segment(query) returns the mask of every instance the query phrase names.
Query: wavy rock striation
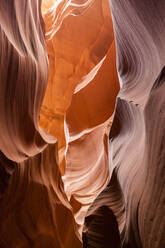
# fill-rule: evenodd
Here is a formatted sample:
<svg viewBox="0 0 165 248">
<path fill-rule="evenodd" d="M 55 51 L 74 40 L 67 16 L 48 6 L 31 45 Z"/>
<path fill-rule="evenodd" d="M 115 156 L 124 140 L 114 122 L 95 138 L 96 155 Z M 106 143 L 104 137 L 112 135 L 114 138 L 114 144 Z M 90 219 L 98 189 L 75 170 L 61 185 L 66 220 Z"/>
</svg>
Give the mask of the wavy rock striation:
<svg viewBox="0 0 165 248">
<path fill-rule="evenodd" d="M 58 166 L 56 139 L 49 135 L 39 127 L 38 123 L 41 104 L 45 93 L 48 77 L 48 59 L 46 49 L 44 31 L 44 24 L 41 15 L 41 1 L 28 1 L 8 0 L 0 2 L 0 52 L 1 56 L 0 69 L 1 100 L 0 109 L 1 116 L 0 129 L 0 148 L 1 152 L 0 157 L 0 167 L 1 185 L 0 195 L 1 199 L 0 208 L 0 247 L 6 248 L 25 247 L 82 247 L 73 216 L 71 207 L 64 192 L 61 176 Z"/>
<path fill-rule="evenodd" d="M 109 151 L 111 180 L 106 188 L 97 198 L 89 210 L 86 220 L 86 229 L 83 231 L 89 245 L 95 236 L 95 243 L 86 247 L 107 247 L 106 239 L 102 239 L 104 234 L 101 234 L 103 217 L 97 222 L 97 226 L 88 225 L 88 220 L 90 216 L 97 221 L 97 212 L 103 205 L 109 207 L 118 220 L 118 229 L 120 230 L 121 246 L 131 248 L 165 247 L 165 225 L 164 212 L 165 190 L 164 186 L 165 178 L 164 153 L 163 149 L 164 145 L 164 120 L 163 107 L 165 103 L 163 94 L 164 86 L 164 63 L 165 59 L 164 52 L 164 44 L 165 38 L 163 28 L 165 20 L 164 16 L 165 6 L 164 1 L 120 1 L 110 0 L 116 40 L 117 54 L 117 66 L 120 84 L 121 89 L 117 98 L 115 115 L 110 134 Z M 118 247 L 117 240 L 113 247 Z"/>
<path fill-rule="evenodd" d="M 165 59 L 164 48 L 165 40 L 164 29 L 165 19 L 164 15 L 165 7 L 165 0 L 138 0 L 110 0 L 111 17 L 108 0 L 43 0 L 41 5 L 41 0 L 1 0 L 0 5 L 0 52 L 1 56 L 0 67 L 0 111 L 1 115 L 0 130 L 0 247 L 5 248 L 25 247 L 46 248 L 95 248 L 117 247 L 130 248 L 165 248 L 165 205 L 164 126 Z"/>
<path fill-rule="evenodd" d="M 119 87 L 115 61 L 115 48 L 112 23 L 108 1 L 96 0 L 94 1 L 83 1 L 87 9 L 81 8 L 82 3 L 75 5 L 75 9 L 79 15 L 73 16 L 63 16 L 63 21 L 57 29 L 58 31 L 52 39 L 47 39 L 47 43 L 50 65 L 50 72 L 47 89 L 41 110 L 40 125 L 58 139 L 59 154 L 60 160 L 60 169 L 63 176 L 63 180 L 66 194 L 71 205 L 77 222 L 81 231 L 87 209 L 96 197 L 102 190 L 108 182 L 109 178 L 108 161 L 108 154 L 107 142 L 108 144 L 107 130 L 111 123 L 114 110 L 116 97 Z M 55 6 L 50 10 L 50 5 L 46 6 L 49 2 L 44 2 L 43 7 L 44 18 L 48 32 L 52 28 L 51 13 L 55 11 Z M 59 2 L 59 13 L 62 11 L 61 7 L 63 2 Z M 58 8 L 56 8 L 56 15 L 58 11 Z M 81 10 L 80 14 L 77 10 Z M 65 13 L 68 13 L 66 8 Z"/>
</svg>

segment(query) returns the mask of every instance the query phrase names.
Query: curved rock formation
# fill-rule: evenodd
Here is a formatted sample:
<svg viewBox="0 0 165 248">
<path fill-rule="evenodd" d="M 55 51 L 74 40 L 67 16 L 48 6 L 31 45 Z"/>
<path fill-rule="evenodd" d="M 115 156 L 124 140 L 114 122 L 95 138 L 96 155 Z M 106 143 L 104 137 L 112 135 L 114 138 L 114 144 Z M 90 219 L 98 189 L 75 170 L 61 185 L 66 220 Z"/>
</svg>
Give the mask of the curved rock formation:
<svg viewBox="0 0 165 248">
<path fill-rule="evenodd" d="M 45 40 L 43 32 L 43 22 L 39 8 L 39 1 L 34 3 L 23 1 L 21 5 L 19 1 L 11 1 L 1 1 L 0 6 L 0 25 L 1 47 L 0 45 L 1 61 L 0 67 L 1 75 L 1 98 L 0 111 L 1 115 L 0 130 L 0 149 L 8 158 L 16 162 L 21 162 L 29 156 L 33 156 L 44 149 L 46 141 L 46 136 L 38 125 L 38 121 L 41 104 L 45 93 L 48 75 L 48 62 L 45 50 Z"/>
<path fill-rule="evenodd" d="M 0 52 L 1 56 L 0 69 L 0 112 L 1 116 L 0 129 L 0 247 L 5 248 L 25 247 L 46 248 L 104 248 L 108 247 L 139 248 L 165 248 L 165 223 L 164 212 L 165 194 L 164 185 L 165 181 L 164 162 L 164 105 L 165 60 L 164 49 L 165 40 L 164 31 L 164 18 L 165 2 L 153 0 L 138 1 L 132 0 L 110 0 L 112 21 L 108 0 L 42 0 L 42 14 L 41 13 L 41 0 L 0 0 Z"/>
<path fill-rule="evenodd" d="M 164 117 L 163 113 L 164 99 L 163 93 L 164 85 L 164 42 L 165 38 L 163 29 L 165 4 L 164 1 L 120 1 L 110 0 L 114 26 L 117 51 L 117 67 L 119 75 L 121 89 L 117 98 L 116 109 L 110 135 L 109 151 L 111 179 L 109 185 L 97 198 L 90 209 L 86 218 L 86 225 L 88 226 L 88 218 L 91 216 L 97 220 L 97 213 L 95 216 L 95 211 L 103 205 L 108 206 L 116 216 L 118 221 L 118 227 L 121 235 L 121 246 L 124 247 L 134 248 L 165 247 L 165 234 L 164 203 L 165 199 L 164 188 L 165 177 L 164 168 L 164 154 L 163 150 L 164 142 Z M 84 235 L 88 237 L 89 244 L 93 236 L 97 237 L 101 231 L 102 226 L 101 222 L 95 227 L 89 227 Z M 105 240 L 102 239 L 102 243 L 96 242 L 96 244 L 88 247 L 106 247 Z"/>
<path fill-rule="evenodd" d="M 94 0 L 91 5 L 87 5 L 91 2 L 87 1 L 85 6 L 91 7 L 85 10 L 76 4 L 75 9 L 83 11 L 82 15 L 63 17 L 63 23 L 57 22 L 61 26 L 55 29 L 56 35 L 52 38 L 47 40 L 47 45 L 50 63 L 50 73 L 48 82 L 48 86 L 42 107 L 40 123 L 48 132 L 57 137 L 58 141 L 60 160 L 60 169 L 63 175 L 63 179 L 66 193 L 75 214 L 76 222 L 82 227 L 86 212 L 90 205 L 107 183 L 109 179 L 107 148 L 107 136 L 106 131 L 107 127 L 112 122 L 111 118 L 114 111 L 115 101 L 119 88 L 118 80 L 115 61 L 115 48 L 112 24 L 108 1 Z M 51 20 L 51 16 L 50 5 L 46 6 L 46 1 L 43 7 L 44 18 L 48 30 L 52 27 Z M 59 4 L 60 12 L 62 10 L 61 5 Z M 58 7 L 55 11 L 57 15 Z M 81 29 L 81 34 L 77 31 Z"/>
<path fill-rule="evenodd" d="M 1 67 L 1 112 L 2 116 L 1 123 L 1 174 L 2 180 L 0 214 L 0 247 L 81 247 L 82 245 L 77 226 L 74 220 L 73 213 L 78 214 L 77 223 L 82 224 L 88 207 L 96 196 L 102 189 L 108 180 L 107 153 L 107 140 L 106 129 L 114 110 L 115 98 L 118 91 L 118 81 L 115 66 L 115 49 L 113 40 L 112 25 L 108 3 L 100 1 L 68 2 L 59 1 L 58 5 L 49 10 L 53 2 L 44 2 L 42 8 L 46 25 L 46 34 L 51 26 L 50 36 L 56 31 L 56 35 L 47 40 L 47 44 L 50 66 L 50 70 L 47 90 L 39 117 L 40 110 L 47 83 L 48 73 L 48 62 L 45 44 L 44 25 L 41 15 L 41 1 L 8 1 L 0 3 L 1 51 L 2 62 Z M 74 145 L 70 141 L 73 137 L 73 129 L 79 137 L 76 143 L 80 144 L 82 140 L 81 135 L 84 131 L 84 142 L 82 149 L 89 142 L 88 148 L 84 149 L 84 155 L 80 161 L 81 172 L 75 176 L 73 172 L 73 186 L 77 177 L 85 175 L 86 170 L 83 164 L 83 157 L 88 156 L 88 152 L 95 143 L 98 158 L 91 157 L 88 171 L 90 176 L 94 178 L 94 169 L 98 176 L 97 186 L 91 189 L 91 198 L 88 194 L 80 200 L 80 194 L 84 193 L 83 188 L 88 181 L 84 180 L 69 190 L 66 185 L 70 184 L 69 170 L 74 170 L 75 165 L 68 162 L 75 157 L 70 153 Z M 100 80 L 107 90 L 102 92 L 96 102 L 97 106 L 81 118 L 87 121 L 85 125 L 74 125 L 75 118 L 74 99 L 72 105 L 71 103 L 72 95 L 79 96 L 80 101 L 86 93 L 90 96 L 94 91 L 97 98 Z M 58 148 L 60 157 L 67 145 L 67 161 L 65 169 L 65 160 L 60 160 L 60 167 L 58 163 L 56 139 L 49 135 L 37 124 L 39 120 L 42 127 L 59 140 Z M 66 122 L 69 138 L 65 141 L 63 126 L 64 126 L 64 116 L 70 104 L 71 108 L 66 116 Z M 93 118 L 100 104 L 103 105 L 97 118 Z M 75 26 L 74 17 L 69 17 L 69 13 L 77 16 L 77 27 Z M 54 25 L 54 20 L 50 23 L 52 12 L 57 18 Z M 62 172 L 67 195 L 65 194 L 61 177 Z M 91 102 L 86 101 L 86 109 L 89 110 Z M 75 111 L 81 111 L 83 105 L 80 104 Z M 115 85 L 107 83 L 114 79 Z M 103 171 L 101 175 L 99 172 L 102 165 Z M 112 74 L 107 69 L 110 65 Z M 109 93 L 112 97 L 109 104 Z M 69 39 L 72 31 L 72 40 Z M 77 44 L 77 53 L 74 52 Z M 88 190 L 91 185 L 86 185 Z M 68 30 L 68 24 L 72 28 Z M 81 30 L 81 36 L 77 30 Z M 76 43 L 79 37 L 79 44 Z M 88 36 L 86 36 L 88 26 Z"/>
<path fill-rule="evenodd" d="M 0 147 L 1 151 L 0 162 L 0 176 L 2 176 L 1 184 L 0 223 L 0 247 L 6 248 L 25 247 L 82 247 L 80 239 L 76 230 L 76 226 L 71 209 L 63 189 L 63 185 L 60 172 L 58 166 L 56 139 L 47 134 L 38 126 L 39 114 L 48 79 L 48 62 L 45 44 L 44 29 L 44 24 L 41 15 L 41 1 L 10 0 L 0 2 L 0 50 L 1 56 L 0 71 L 1 99 L 0 110 L 1 114 L 0 131 Z M 70 227 L 68 231 L 68 224 Z"/>
<path fill-rule="evenodd" d="M 109 178 L 108 161 L 108 153 L 107 134 L 106 130 L 109 124 L 111 126 L 111 120 L 114 109 L 115 99 L 118 92 L 118 80 L 115 68 L 115 49 L 114 42 L 109 50 L 106 58 L 94 79 L 86 86 L 74 95 L 73 94 L 72 102 L 67 112 L 66 117 L 67 132 L 66 133 L 67 143 L 65 176 L 63 177 L 65 188 L 67 195 L 72 196 L 79 202 L 82 204 L 82 208 L 79 214 L 77 213 L 76 219 L 79 224 L 82 224 L 83 216 L 92 202 L 108 182 Z M 81 120 L 80 118 L 78 113 L 81 113 Z M 100 88 L 100 81 L 102 86 Z"/>
</svg>

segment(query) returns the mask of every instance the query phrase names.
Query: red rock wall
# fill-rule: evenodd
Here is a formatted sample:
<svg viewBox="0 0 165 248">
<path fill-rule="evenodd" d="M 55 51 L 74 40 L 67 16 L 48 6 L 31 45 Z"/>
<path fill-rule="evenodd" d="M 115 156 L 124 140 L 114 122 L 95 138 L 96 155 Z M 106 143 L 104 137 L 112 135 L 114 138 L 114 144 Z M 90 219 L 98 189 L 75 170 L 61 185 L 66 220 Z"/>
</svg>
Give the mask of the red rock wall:
<svg viewBox="0 0 165 248">
<path fill-rule="evenodd" d="M 85 247 L 109 247 L 110 241 L 107 243 L 107 228 L 117 235 L 119 228 L 121 241 L 121 246 L 130 248 L 141 247 L 145 248 L 154 247 L 161 248 L 165 247 L 165 222 L 164 215 L 165 211 L 164 204 L 165 197 L 164 190 L 165 175 L 164 166 L 164 116 L 163 112 L 164 100 L 164 43 L 165 39 L 163 25 L 164 27 L 164 20 L 165 1 L 118 1 L 112 0 L 110 1 L 116 41 L 117 59 L 117 66 L 120 84 L 120 91 L 117 98 L 114 119 L 110 133 L 109 146 L 110 170 L 112 174 L 111 179 L 108 185 L 91 206 L 86 218 L 86 228 L 84 228 L 84 233 Z M 102 211 L 102 206 L 108 206 L 112 217 L 108 224 L 105 220 L 105 216 L 107 216 L 108 208 Z M 119 243 L 117 237 L 113 242 L 114 247 L 118 247 Z M 114 219 L 115 215 L 118 222 L 118 228 L 116 227 Z"/>
<path fill-rule="evenodd" d="M 0 2 L 0 50 L 1 58 L 0 69 L 1 99 L 0 110 L 1 114 L 0 131 L 1 138 L 0 143 L 1 154 L 0 155 L 0 168 L 1 186 L 0 195 L 1 199 L 0 208 L 0 247 L 6 248 L 25 247 L 82 247 L 70 205 L 67 200 L 64 190 L 58 165 L 57 148 L 56 139 L 45 132 L 38 124 L 41 105 L 46 89 L 48 77 L 48 60 L 45 41 L 44 28 L 44 24 L 41 14 L 41 1 L 12 1 L 8 0 Z"/>
<path fill-rule="evenodd" d="M 66 194 L 73 208 L 76 220 L 80 227 L 79 231 L 81 232 L 84 219 L 87 210 L 92 202 L 105 186 L 109 179 L 107 142 L 108 143 L 106 130 L 111 124 L 115 105 L 115 101 L 119 88 L 118 80 L 115 61 L 115 47 L 112 23 L 108 1 L 96 0 L 88 4 L 85 10 L 78 5 L 76 8 L 82 12 L 75 16 L 68 16 L 68 11 L 64 14 L 62 23 L 57 21 L 58 25 L 55 35 L 51 39 L 47 38 L 47 45 L 50 64 L 50 71 L 47 89 L 41 111 L 40 125 L 53 135 L 57 137 L 59 150 L 60 162 L 60 169 L 63 176 L 64 185 Z M 51 16 L 43 3 L 44 19 L 49 32 L 51 25 Z M 56 11 L 61 11 L 60 4 Z"/>
<path fill-rule="evenodd" d="M 0 248 L 30 247 L 39 248 L 70 248 L 74 247 L 95 248 L 121 247 L 128 248 L 165 248 L 164 189 L 165 176 L 164 167 L 164 85 L 165 78 L 164 59 L 164 16 L 165 4 L 163 0 L 128 1 L 110 0 L 110 9 L 108 0 L 57 0 L 43 0 L 41 5 L 41 0 L 0 0 L 0 52 L 1 56 L 0 69 L 0 198 Z"/>
</svg>

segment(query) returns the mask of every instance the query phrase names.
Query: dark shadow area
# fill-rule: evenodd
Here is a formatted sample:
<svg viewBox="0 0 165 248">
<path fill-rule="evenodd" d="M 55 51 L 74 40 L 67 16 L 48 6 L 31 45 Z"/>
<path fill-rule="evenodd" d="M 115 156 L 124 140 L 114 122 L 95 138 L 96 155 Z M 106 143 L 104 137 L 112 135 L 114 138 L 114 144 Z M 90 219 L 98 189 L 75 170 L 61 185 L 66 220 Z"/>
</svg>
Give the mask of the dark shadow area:
<svg viewBox="0 0 165 248">
<path fill-rule="evenodd" d="M 106 206 L 101 206 L 103 207 L 98 208 L 93 215 L 87 216 L 85 219 L 85 230 L 83 233 L 83 248 L 111 248 L 109 247 L 116 248 L 120 248 L 120 238 L 117 221 L 115 216 L 113 213 L 113 211 Z"/>
</svg>

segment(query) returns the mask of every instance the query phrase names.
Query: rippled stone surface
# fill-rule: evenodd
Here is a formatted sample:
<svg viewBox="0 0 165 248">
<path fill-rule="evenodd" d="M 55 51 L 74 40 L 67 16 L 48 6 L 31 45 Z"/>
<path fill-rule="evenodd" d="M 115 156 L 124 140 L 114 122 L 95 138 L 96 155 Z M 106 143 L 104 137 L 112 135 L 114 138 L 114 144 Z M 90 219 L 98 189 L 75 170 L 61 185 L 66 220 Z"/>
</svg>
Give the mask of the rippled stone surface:
<svg viewBox="0 0 165 248">
<path fill-rule="evenodd" d="M 53 38 L 49 39 L 50 28 L 52 24 L 50 17 L 49 8 L 46 11 L 46 3 L 43 7 L 44 19 L 47 26 L 48 34 L 47 45 L 50 64 L 50 72 L 47 90 L 41 110 L 41 116 L 40 123 L 48 132 L 57 137 L 58 141 L 60 161 L 60 169 L 63 176 L 63 180 L 66 194 L 72 206 L 76 221 L 80 226 L 79 230 L 81 235 L 82 226 L 86 212 L 92 202 L 105 186 L 109 180 L 107 139 L 108 127 L 112 122 L 116 96 L 118 92 L 119 88 L 116 66 L 115 47 L 112 23 L 108 1 L 96 0 L 86 2 L 86 8 L 81 8 L 81 5 L 74 8 L 81 12 L 75 16 L 69 16 L 67 11 L 63 14 L 64 18 L 63 22 L 57 22 L 60 26 L 57 30 Z"/>
<path fill-rule="evenodd" d="M 164 204 L 165 199 L 164 188 L 165 177 L 164 162 L 164 114 L 163 110 L 164 102 L 164 42 L 165 38 L 163 28 L 165 20 L 164 15 L 165 5 L 164 1 L 120 1 L 110 0 L 116 40 L 117 58 L 117 66 L 120 82 L 120 91 L 117 98 L 115 115 L 110 133 L 109 146 L 110 169 L 111 177 L 109 184 L 97 198 L 89 209 L 84 230 L 84 235 L 88 238 L 86 242 L 91 243 L 95 231 L 95 244 L 88 247 L 106 247 L 106 243 L 101 232 L 103 217 L 98 220 L 97 224 L 97 228 L 88 225 L 88 218 L 93 215 L 93 221 L 97 221 L 97 209 L 104 205 L 109 207 L 113 212 L 117 219 L 121 238 L 121 246 L 134 248 L 165 247 L 165 222 L 164 215 L 165 211 Z"/>
<path fill-rule="evenodd" d="M 152 0 L 140 1 L 102 0 L 43 0 L 41 5 L 41 0 L 0 0 L 0 52 L 1 56 L 0 69 L 0 115 L 0 247 L 5 248 L 25 247 L 44 248 L 104 248 L 109 247 L 140 248 L 165 248 L 165 230 L 164 207 L 165 199 L 164 184 L 165 180 L 164 161 L 164 88 L 165 74 L 164 63 L 165 59 L 164 48 L 165 41 L 164 28 L 165 1 Z"/>
</svg>

